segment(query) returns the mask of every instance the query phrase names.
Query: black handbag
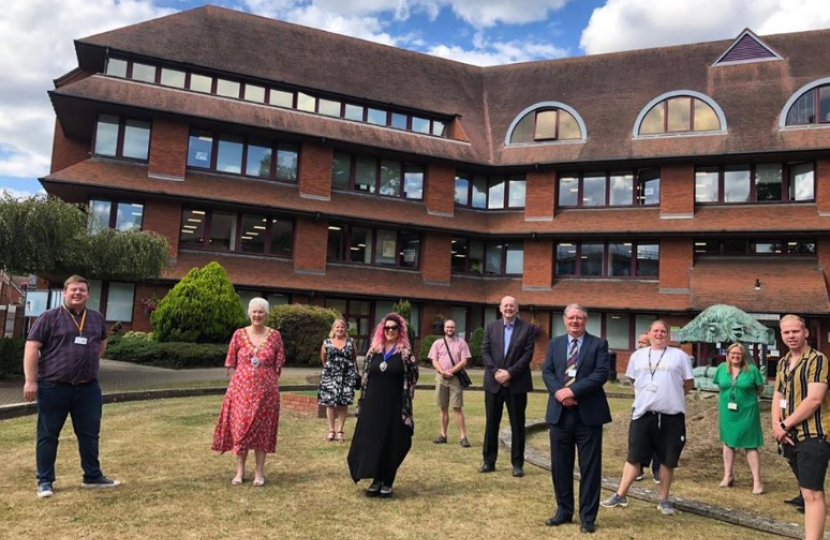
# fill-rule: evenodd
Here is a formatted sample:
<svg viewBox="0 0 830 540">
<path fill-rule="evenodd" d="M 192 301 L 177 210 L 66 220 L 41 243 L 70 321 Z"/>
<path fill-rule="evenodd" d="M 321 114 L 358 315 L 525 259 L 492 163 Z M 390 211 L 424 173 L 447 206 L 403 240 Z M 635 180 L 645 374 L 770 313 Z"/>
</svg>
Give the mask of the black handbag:
<svg viewBox="0 0 830 540">
<path fill-rule="evenodd" d="M 471 386 L 472 382 L 469 376 L 463 368 L 455 373 L 462 388 L 466 388 Z M 452 356 L 446 337 L 443 338 L 447 352 L 453 366 L 457 365 Z"/>
</svg>

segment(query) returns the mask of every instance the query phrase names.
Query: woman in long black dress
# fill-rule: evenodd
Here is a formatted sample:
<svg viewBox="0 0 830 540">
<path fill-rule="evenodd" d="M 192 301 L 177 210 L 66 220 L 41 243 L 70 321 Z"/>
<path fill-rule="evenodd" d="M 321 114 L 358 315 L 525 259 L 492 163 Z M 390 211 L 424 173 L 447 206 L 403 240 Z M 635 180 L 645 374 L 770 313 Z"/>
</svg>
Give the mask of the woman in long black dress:
<svg viewBox="0 0 830 540">
<path fill-rule="evenodd" d="M 328 426 L 327 441 L 334 441 L 345 442 L 344 429 L 348 408 L 352 404 L 354 396 L 354 387 L 358 376 L 355 361 L 355 349 L 353 341 L 347 334 L 347 322 L 339 317 L 333 324 L 328 338 L 324 342 L 321 348 L 320 354 L 323 367 L 318 394 L 318 403 L 325 406 Z"/>
<path fill-rule="evenodd" d="M 369 496 L 390 497 L 397 471 L 410 449 L 414 429 L 412 401 L 419 372 L 416 358 L 412 353 L 405 320 L 396 313 L 387 314 L 376 328 L 364 365 L 362 376 L 362 398 L 358 405 L 359 415 L 348 458 L 351 477 L 356 482 L 362 479 L 374 480 L 365 493 Z"/>
</svg>

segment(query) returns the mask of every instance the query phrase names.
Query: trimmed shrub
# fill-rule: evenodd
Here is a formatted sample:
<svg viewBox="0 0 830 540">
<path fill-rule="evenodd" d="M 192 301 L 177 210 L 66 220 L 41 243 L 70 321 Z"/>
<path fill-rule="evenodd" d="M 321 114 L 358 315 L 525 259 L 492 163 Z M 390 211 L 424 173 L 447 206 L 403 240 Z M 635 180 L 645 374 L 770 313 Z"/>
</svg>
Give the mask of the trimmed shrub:
<svg viewBox="0 0 830 540">
<path fill-rule="evenodd" d="M 300 304 L 275 306 L 271 308 L 267 320 L 268 326 L 279 330 L 282 337 L 286 359 L 286 363 L 311 365 L 318 366 L 320 362 L 320 350 L 322 343 L 327 336 L 335 319 L 340 316 L 339 312 L 330 309 Z"/>
<path fill-rule="evenodd" d="M 23 356 L 25 344 L 25 340 L 21 338 L 0 338 L 0 378 L 18 378 L 23 376 Z"/>
<path fill-rule="evenodd" d="M 154 341 L 153 332 L 129 331 L 123 334 L 123 338 L 130 339 L 150 341 Z"/>
<path fill-rule="evenodd" d="M 481 351 L 482 344 L 484 337 L 484 328 L 481 327 L 474 330 L 468 343 L 472 358 L 471 365 L 476 366 L 483 366 Z"/>
<path fill-rule="evenodd" d="M 418 358 L 420 362 L 431 364 L 431 362 L 428 357 L 429 352 L 434 342 L 443 338 L 439 335 L 430 334 L 422 337 L 420 341 L 420 348 Z"/>
<path fill-rule="evenodd" d="M 155 339 L 162 342 L 217 343 L 227 344 L 234 331 L 245 324 L 246 316 L 239 297 L 222 266 L 215 262 L 211 262 L 203 268 L 194 268 L 175 286 L 165 295 L 151 315 Z"/>
<path fill-rule="evenodd" d="M 158 342 L 139 337 L 129 337 L 123 336 L 118 339 L 109 341 L 105 355 L 108 359 L 124 361 L 145 365 L 175 369 L 207 367 L 222 367 L 227 354 L 228 346 L 224 344 L 204 344 L 177 342 Z"/>
</svg>

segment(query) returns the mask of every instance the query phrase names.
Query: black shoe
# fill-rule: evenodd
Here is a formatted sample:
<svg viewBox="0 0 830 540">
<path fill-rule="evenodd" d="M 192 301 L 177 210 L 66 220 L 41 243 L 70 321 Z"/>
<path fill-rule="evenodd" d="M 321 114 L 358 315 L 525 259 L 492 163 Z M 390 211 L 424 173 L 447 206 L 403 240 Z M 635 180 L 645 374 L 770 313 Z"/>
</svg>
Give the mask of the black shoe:
<svg viewBox="0 0 830 540">
<path fill-rule="evenodd" d="M 522 467 L 517 465 L 514 465 L 512 475 L 515 477 L 519 477 L 519 478 L 524 476 L 524 472 Z"/>
<path fill-rule="evenodd" d="M 482 464 L 479 470 L 480 473 L 487 473 L 494 472 L 495 470 L 495 465 L 491 464 L 483 463 L 485 464 Z"/>
<path fill-rule="evenodd" d="M 596 529 L 595 524 L 593 523 L 582 523 L 580 527 L 580 531 L 584 533 L 594 533 Z"/>
<path fill-rule="evenodd" d="M 557 513 L 557 514 L 551 517 L 545 521 L 545 526 L 559 526 L 559 525 L 572 522 L 572 516 L 561 513 Z"/>
<path fill-rule="evenodd" d="M 369 487 L 366 491 L 366 495 L 369 497 L 374 497 L 378 496 L 382 486 L 382 482 L 376 479 Z"/>
<path fill-rule="evenodd" d="M 785 500 L 783 502 L 790 505 L 798 507 L 803 507 L 804 505 L 804 500 L 801 494 L 798 495 L 791 499 Z"/>
</svg>

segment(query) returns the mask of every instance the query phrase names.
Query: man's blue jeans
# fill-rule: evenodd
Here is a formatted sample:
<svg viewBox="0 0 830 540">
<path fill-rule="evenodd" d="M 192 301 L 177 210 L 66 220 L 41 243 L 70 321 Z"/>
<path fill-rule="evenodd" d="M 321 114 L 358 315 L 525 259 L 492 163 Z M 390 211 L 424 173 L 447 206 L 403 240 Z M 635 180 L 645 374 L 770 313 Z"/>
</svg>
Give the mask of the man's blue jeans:
<svg viewBox="0 0 830 540">
<path fill-rule="evenodd" d="M 77 438 L 84 481 L 94 481 L 102 477 L 99 461 L 99 436 L 102 414 L 102 393 L 97 380 L 78 385 L 41 381 L 38 388 L 37 403 L 38 413 L 36 454 L 37 476 L 38 483 L 55 481 L 55 466 L 60 434 L 68 414 L 71 416 L 73 428 Z"/>
</svg>

